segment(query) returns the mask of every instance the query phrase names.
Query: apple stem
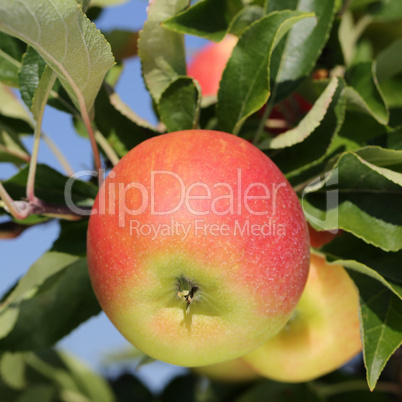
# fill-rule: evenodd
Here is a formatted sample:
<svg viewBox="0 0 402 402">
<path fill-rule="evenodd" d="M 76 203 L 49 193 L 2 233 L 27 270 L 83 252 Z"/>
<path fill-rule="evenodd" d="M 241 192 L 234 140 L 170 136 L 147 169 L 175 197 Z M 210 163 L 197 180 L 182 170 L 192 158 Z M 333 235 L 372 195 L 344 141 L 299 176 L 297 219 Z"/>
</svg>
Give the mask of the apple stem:
<svg viewBox="0 0 402 402">
<path fill-rule="evenodd" d="M 196 294 L 199 289 L 199 287 L 190 280 L 182 276 L 178 278 L 177 285 L 177 296 L 186 303 L 186 314 L 189 314 L 190 310 L 190 306 L 195 297 Z"/>
</svg>

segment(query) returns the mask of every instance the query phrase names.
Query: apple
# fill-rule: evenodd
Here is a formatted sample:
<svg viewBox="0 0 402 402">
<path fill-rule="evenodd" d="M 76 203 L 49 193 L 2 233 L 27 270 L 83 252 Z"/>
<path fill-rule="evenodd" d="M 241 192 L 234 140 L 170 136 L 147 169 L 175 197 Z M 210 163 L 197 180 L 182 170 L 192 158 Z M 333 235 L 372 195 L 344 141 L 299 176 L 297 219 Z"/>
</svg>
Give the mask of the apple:
<svg viewBox="0 0 402 402">
<path fill-rule="evenodd" d="M 362 347 L 360 335 L 358 310 L 359 304 L 357 291 L 353 282 L 342 266 L 327 264 L 323 257 L 312 254 L 309 275 L 305 289 L 292 317 L 286 325 L 277 335 L 262 346 L 244 357 L 245 362 L 261 375 L 273 380 L 285 382 L 302 382 L 312 380 L 328 373 L 340 367 L 361 351 Z"/>
<path fill-rule="evenodd" d="M 242 359 L 238 358 L 233 360 L 223 362 L 211 365 L 198 367 L 194 367 L 192 370 L 195 374 L 206 377 L 214 381 L 226 383 L 248 382 L 263 378 L 258 374 Z"/>
<path fill-rule="evenodd" d="M 218 43 L 213 42 L 208 44 L 196 53 L 187 69 L 187 75 L 197 80 L 201 88 L 202 96 L 216 96 L 218 92 L 220 81 L 228 60 L 238 40 L 236 36 L 228 34 L 222 41 Z"/>
<path fill-rule="evenodd" d="M 89 273 L 95 293 L 104 311 L 120 332 L 135 346 L 151 357 L 173 364 L 191 367 L 212 364 L 239 357 L 252 351 L 277 333 L 289 319 L 303 291 L 308 273 L 310 249 L 307 225 L 298 199 L 293 189 L 273 162 L 263 153 L 247 141 L 227 133 L 203 130 L 190 130 L 161 135 L 142 142 L 123 157 L 110 173 L 101 188 L 94 204 L 89 222 L 87 241 Z"/>
<path fill-rule="evenodd" d="M 207 97 L 217 96 L 222 75 L 233 49 L 238 41 L 237 37 L 229 34 L 219 43 L 212 42 L 205 46 L 195 54 L 188 66 L 187 71 L 187 75 L 197 80 L 201 88 L 202 96 Z M 297 93 L 294 93 L 290 96 L 282 101 L 273 108 L 266 123 L 268 131 L 273 135 L 278 135 L 288 130 L 297 124 L 311 108 L 312 106 L 309 102 Z M 264 116 L 265 106 L 258 111 L 259 119 Z"/>
<path fill-rule="evenodd" d="M 318 231 L 314 229 L 311 225 L 308 225 L 310 239 L 310 243 L 313 248 L 320 248 L 331 241 L 336 237 L 342 234 L 342 230 L 339 230 L 335 233 L 328 231 Z"/>
</svg>

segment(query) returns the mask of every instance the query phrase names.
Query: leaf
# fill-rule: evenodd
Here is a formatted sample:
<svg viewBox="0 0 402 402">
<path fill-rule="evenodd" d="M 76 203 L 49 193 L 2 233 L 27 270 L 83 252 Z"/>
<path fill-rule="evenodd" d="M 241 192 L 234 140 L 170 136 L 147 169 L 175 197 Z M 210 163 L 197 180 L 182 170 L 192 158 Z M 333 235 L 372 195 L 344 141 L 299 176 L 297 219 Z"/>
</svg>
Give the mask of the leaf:
<svg viewBox="0 0 402 402">
<path fill-rule="evenodd" d="M 333 239 L 330 243 L 323 246 L 319 251 L 326 255 L 328 261 L 334 264 L 338 264 L 360 273 L 367 275 L 376 280 L 393 292 L 398 297 L 402 299 L 402 273 L 400 269 L 400 263 L 402 255 L 402 251 L 392 252 L 386 252 L 365 242 L 349 233 L 345 232 Z"/>
<path fill-rule="evenodd" d="M 388 123 L 389 117 L 389 112 L 375 75 L 375 64 L 371 62 L 355 64 L 348 70 L 346 78 L 349 85 L 346 89 L 345 92 L 348 103 L 359 110 L 369 114 L 373 117 L 380 123 L 384 125 Z"/>
<path fill-rule="evenodd" d="M 63 260 L 57 261 L 58 256 L 56 254 L 52 255 L 47 255 L 43 260 L 36 263 L 31 268 L 0 307 L 0 318 L 2 322 L 0 334 L 0 338 L 4 338 L 12 329 L 18 317 L 18 308 L 17 304 L 21 303 L 23 300 L 32 296 L 32 292 L 45 281 L 45 279 L 58 271 L 63 269 L 70 264 L 76 262 L 79 258 L 66 256 Z M 41 266 L 45 267 L 41 272 Z M 48 266 L 49 271 L 45 270 Z M 56 266 L 55 262 L 59 262 Z"/>
<path fill-rule="evenodd" d="M 9 162 L 13 163 L 18 166 L 24 163 L 29 162 L 30 158 L 28 152 L 14 131 L 7 127 L 3 127 L 0 117 L 0 162 Z"/>
<path fill-rule="evenodd" d="M 23 356 L 22 354 L 5 352 L 4 354 L 0 356 L 0 378 L 8 385 L 14 389 L 19 389 L 23 388 L 26 384 L 25 373 L 25 366 Z"/>
<path fill-rule="evenodd" d="M 355 272 L 350 272 L 350 275 L 358 287 L 360 300 L 360 315 L 362 327 L 363 349 L 364 360 L 367 372 L 367 380 L 371 391 L 375 388 L 378 379 L 386 363 L 390 357 L 402 343 L 402 301 L 386 288 L 368 276 Z"/>
<path fill-rule="evenodd" d="M 101 89 L 95 103 L 95 124 L 99 130 L 112 146 L 119 156 L 123 156 L 131 149 L 143 141 L 159 134 L 159 132 L 149 124 L 138 116 L 122 102 L 116 93 L 114 93 L 113 89 L 105 84 Z"/>
<path fill-rule="evenodd" d="M 242 10 L 243 6 L 241 0 L 201 0 L 189 8 L 163 22 L 163 26 L 176 32 L 189 34 L 199 36 L 218 42 L 223 39 L 226 34 L 229 30 L 230 25 L 235 16 Z"/>
<path fill-rule="evenodd" d="M 93 184 L 76 179 L 69 180 L 69 178 L 65 176 L 45 165 L 39 164 L 37 168 L 35 184 L 35 192 L 38 198 L 42 199 L 48 203 L 66 205 L 66 196 L 70 198 L 74 205 L 79 206 L 92 206 L 97 193 L 97 188 Z M 26 186 L 28 174 L 28 166 L 19 171 L 16 175 L 2 183 L 11 196 L 14 200 L 23 199 L 26 195 Z M 70 194 L 67 187 L 67 194 L 66 193 L 66 186 L 68 182 L 72 185 Z"/>
<path fill-rule="evenodd" d="M 217 113 L 220 130 L 230 133 L 238 133 L 245 119 L 258 110 L 265 104 L 270 94 L 269 80 L 270 58 L 273 50 L 280 40 L 293 25 L 302 19 L 311 17 L 311 14 L 294 11 L 284 11 L 270 14 L 264 17 L 253 24 L 242 35 L 234 49 L 223 73 L 218 94 L 218 100 Z"/>
<path fill-rule="evenodd" d="M 279 149 L 289 147 L 302 142 L 317 129 L 324 118 L 332 101 L 337 88 L 339 85 L 339 80 L 335 77 L 333 77 L 322 94 L 320 96 L 314 104 L 312 108 L 296 127 L 275 137 L 267 139 L 257 146 L 261 149 Z"/>
<path fill-rule="evenodd" d="M 229 27 L 229 33 L 240 37 L 243 33 L 250 25 L 264 16 L 264 11 L 262 7 L 255 5 L 251 5 L 243 8 L 233 19 Z"/>
<path fill-rule="evenodd" d="M 30 110 L 32 106 L 32 100 L 46 65 L 45 61 L 39 55 L 32 47 L 28 47 L 27 51 L 24 55 L 22 61 L 22 65 L 19 74 L 20 93 L 22 99 Z"/>
<path fill-rule="evenodd" d="M 158 104 L 161 96 L 165 90 L 177 77 L 186 75 L 186 67 L 183 35 L 170 31 L 162 27 L 161 23 L 165 20 L 186 8 L 189 4 L 189 0 L 166 1 L 167 0 L 154 0 L 149 4 L 148 13 L 148 18 L 144 25 L 142 30 L 139 35 L 138 48 L 138 52 L 141 59 L 143 76 L 147 87 L 156 104 Z"/>
<path fill-rule="evenodd" d="M 370 10 L 374 21 L 379 21 L 384 22 L 393 21 L 397 20 L 402 19 L 402 3 L 398 0 L 388 0 L 386 1 L 378 1 L 374 2 L 373 6 Z"/>
<path fill-rule="evenodd" d="M 385 49 L 377 56 L 376 69 L 376 75 L 380 83 L 389 79 L 402 72 L 402 38 L 395 41 L 389 46 Z"/>
<path fill-rule="evenodd" d="M 251 402 L 267 400 L 286 402 L 296 402 L 300 401 L 317 402 L 324 402 L 326 399 L 313 390 L 314 388 L 305 383 L 299 384 L 291 384 L 275 382 L 267 380 L 258 383 L 242 394 L 233 400 L 236 402 Z"/>
<path fill-rule="evenodd" d="M 33 386 L 29 388 L 21 394 L 18 398 L 17 402 L 29 402 L 36 401 L 47 402 L 51 402 L 55 400 L 55 389 L 51 386 L 38 384 Z"/>
<path fill-rule="evenodd" d="M 26 47 L 24 43 L 0 31 L 0 82 L 15 87 L 19 87 L 18 79 L 18 75 L 21 63 L 21 60 Z"/>
<path fill-rule="evenodd" d="M 110 32 L 104 33 L 105 37 L 110 44 L 112 49 L 113 54 L 116 60 L 117 61 L 121 61 L 124 59 L 132 57 L 137 55 L 138 51 L 137 40 L 138 42 L 138 32 L 134 32 L 126 30 L 114 30 Z"/>
<path fill-rule="evenodd" d="M 94 101 L 107 70 L 113 65 L 114 61 L 110 47 L 96 27 L 88 20 L 75 0 L 59 0 L 51 2 L 44 0 L 21 0 L 17 2 L 11 2 L 7 0 L 0 0 L 0 30 L 10 35 L 17 37 L 32 46 L 55 72 L 77 107 L 86 107 L 87 111 L 92 108 Z"/>
<path fill-rule="evenodd" d="M 33 265 L 0 307 L 0 321 L 2 330 L 0 342 L 0 350 L 20 351 L 25 350 L 35 350 L 49 346 L 53 344 L 93 315 L 99 313 L 100 308 L 94 295 L 90 283 L 85 259 L 60 253 L 48 252 Z"/>
<path fill-rule="evenodd" d="M 336 85 L 336 89 L 333 95 L 324 117 L 320 123 L 311 134 L 306 137 L 303 141 L 292 146 L 278 151 L 274 151 L 273 155 L 268 154 L 281 170 L 284 173 L 290 178 L 318 163 L 323 160 L 330 151 L 330 147 L 333 140 L 341 128 L 344 119 L 345 107 L 345 103 L 343 94 L 344 86 L 344 80 L 336 78 L 328 88 L 328 93 L 323 96 L 329 95 L 333 90 L 332 85 Z"/>
<path fill-rule="evenodd" d="M 111 389 L 106 380 L 105 380 L 99 375 L 91 371 L 91 370 L 78 360 L 70 355 L 65 353 L 59 352 L 60 358 L 76 384 L 81 394 L 87 397 L 89 401 L 106 402 L 111 402 L 115 400 Z"/>
<path fill-rule="evenodd" d="M 378 146 L 368 146 L 355 151 L 359 156 L 368 162 L 380 167 L 385 167 L 397 172 L 402 173 L 402 150 L 397 150 L 382 148 Z"/>
<path fill-rule="evenodd" d="M 91 0 L 90 5 L 93 6 L 101 7 L 112 6 L 123 4 L 128 2 L 130 0 Z"/>
<path fill-rule="evenodd" d="M 353 149 L 342 149 L 345 150 L 353 150 L 367 144 L 367 142 L 381 136 L 387 135 L 387 128 L 375 120 L 370 115 L 361 112 L 348 110 L 345 115 L 345 120 L 339 132 L 338 141 L 348 140 L 348 142 L 353 143 Z"/>
<path fill-rule="evenodd" d="M 18 130 L 22 133 L 33 133 L 33 122 L 29 114 L 26 109 L 20 101 L 15 95 L 10 88 L 0 83 L 0 114 L 3 118 L 5 117 L 10 118 L 16 120 L 20 120 Z"/>
<path fill-rule="evenodd" d="M 169 132 L 196 128 L 200 112 L 201 90 L 196 81 L 188 77 L 180 77 L 173 81 L 170 85 L 164 92 L 161 97 L 159 105 L 159 111 L 162 122 L 166 125 L 168 133 Z"/>
<path fill-rule="evenodd" d="M 402 213 L 399 207 L 402 203 L 402 174 L 393 171 L 367 162 L 358 155 L 351 152 L 346 152 L 340 156 L 332 170 L 326 174 L 325 178 L 311 183 L 305 190 L 303 197 L 303 206 L 306 216 L 314 226 L 318 226 L 323 230 L 342 229 L 351 233 L 367 242 L 386 251 L 399 251 L 402 247 Z"/>
<path fill-rule="evenodd" d="M 302 80 L 310 74 L 329 37 L 337 8 L 337 0 L 331 0 L 324 1 L 318 0 L 293 0 L 289 1 L 277 0 L 269 0 L 267 12 L 282 10 L 289 8 L 297 11 L 315 14 L 316 18 L 305 19 L 291 28 L 287 36 L 282 39 L 272 54 L 271 63 L 271 88 L 274 98 L 274 104 L 286 97 L 296 89 Z"/>
<path fill-rule="evenodd" d="M 76 221 L 59 220 L 60 229 L 60 233 L 58 238 L 54 242 L 50 251 L 65 253 L 72 255 L 86 257 L 86 236 L 88 224 L 88 220 L 83 219 Z"/>
</svg>

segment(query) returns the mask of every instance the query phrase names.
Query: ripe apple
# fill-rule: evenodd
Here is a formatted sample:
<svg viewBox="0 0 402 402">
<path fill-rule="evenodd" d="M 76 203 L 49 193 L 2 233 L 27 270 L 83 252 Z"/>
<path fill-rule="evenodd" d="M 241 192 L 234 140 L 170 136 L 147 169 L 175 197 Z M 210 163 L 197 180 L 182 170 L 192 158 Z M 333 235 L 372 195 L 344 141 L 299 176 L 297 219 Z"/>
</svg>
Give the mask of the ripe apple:
<svg viewBox="0 0 402 402">
<path fill-rule="evenodd" d="M 339 229 L 337 233 L 333 233 L 329 231 L 319 231 L 315 230 L 312 226 L 308 225 L 310 239 L 310 243 L 313 248 L 320 248 L 331 241 L 337 236 L 341 235 L 342 231 L 340 230 Z"/>
<path fill-rule="evenodd" d="M 214 381 L 228 383 L 233 383 L 254 381 L 255 380 L 263 378 L 258 374 L 241 358 L 236 359 L 227 361 L 211 365 L 198 367 L 194 367 L 192 370 L 195 374 L 203 376 L 208 378 Z"/>
<path fill-rule="evenodd" d="M 187 74 L 198 81 L 203 96 L 217 96 L 222 75 L 232 51 L 239 39 L 233 35 L 227 35 L 220 43 L 210 43 L 197 52 L 189 64 L 187 70 Z M 290 97 L 286 98 L 274 107 L 271 112 L 268 121 L 266 122 L 267 128 L 272 135 L 278 135 L 288 130 L 297 124 L 311 108 L 312 106 L 309 102 L 297 93 L 293 93 Z M 258 111 L 259 118 L 263 118 L 265 106 Z"/>
<path fill-rule="evenodd" d="M 190 130 L 156 136 L 140 144 L 123 157 L 106 179 L 96 199 L 89 222 L 87 246 L 89 271 L 94 290 L 103 309 L 114 324 L 129 341 L 149 356 L 169 363 L 191 367 L 212 364 L 242 356 L 261 345 L 283 327 L 291 315 L 304 289 L 309 267 L 309 241 L 307 225 L 297 196 L 283 175 L 270 159 L 250 143 L 233 135 L 214 131 Z"/>
<path fill-rule="evenodd" d="M 222 41 L 218 43 L 213 42 L 208 44 L 195 54 L 187 69 L 187 74 L 197 80 L 201 88 L 202 96 L 215 96 L 217 95 L 222 74 L 229 58 L 238 40 L 237 36 L 231 35 L 226 35 Z"/>
<path fill-rule="evenodd" d="M 358 310 L 358 294 L 353 282 L 342 266 L 328 265 L 323 257 L 312 254 L 309 275 L 305 289 L 292 317 L 283 329 L 273 338 L 260 347 L 243 358 L 257 373 L 274 380 L 285 382 L 300 382 L 312 380 L 328 373 L 340 367 L 361 351 L 362 346 L 360 336 Z"/>
</svg>

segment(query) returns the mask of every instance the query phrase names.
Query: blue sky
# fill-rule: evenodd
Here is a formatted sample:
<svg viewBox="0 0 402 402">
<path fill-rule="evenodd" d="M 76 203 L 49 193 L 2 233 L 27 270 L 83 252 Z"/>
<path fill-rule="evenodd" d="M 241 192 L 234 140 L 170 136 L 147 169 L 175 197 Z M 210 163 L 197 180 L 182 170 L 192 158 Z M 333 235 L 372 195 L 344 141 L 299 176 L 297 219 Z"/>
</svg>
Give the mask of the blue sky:
<svg viewBox="0 0 402 402">
<path fill-rule="evenodd" d="M 4 293 L 20 276 L 24 274 L 31 264 L 50 248 L 53 242 L 57 238 L 59 230 L 56 221 L 48 224 L 37 226 L 26 231 L 16 239 L 0 241 L 1 267 L 0 294 Z M 81 326 L 75 331 L 59 343 L 59 347 L 72 352 L 97 370 L 103 371 L 102 360 L 106 354 L 126 348 L 130 346 L 102 313 Z M 75 171 L 89 169 L 92 165 L 92 156 L 89 141 L 75 134 L 70 116 L 49 107 L 45 111 L 43 128 L 61 150 Z M 143 83 L 140 70 L 140 64 L 138 58 L 132 58 L 126 62 L 125 69 L 116 90 L 123 100 L 140 116 L 154 123 L 155 119 L 151 105 L 151 101 Z M 132 0 L 122 5 L 108 8 L 96 22 L 97 27 L 105 32 L 114 28 L 134 30 L 139 30 L 146 18 L 147 0 Z M 154 389 L 157 389 L 170 378 L 184 370 L 162 363 L 153 363 L 141 368 L 137 374 Z M 62 171 L 61 166 L 45 144 L 41 144 L 39 161 L 44 162 L 58 170 Z M 6 179 L 16 172 L 15 168 L 8 164 L 1 164 L 0 169 L 0 180 Z M 197 38 L 187 38 L 188 55 L 192 54 L 204 41 Z M 32 149 L 32 139 L 27 139 L 25 143 L 28 149 Z M 112 369 L 109 374 L 117 371 Z"/>
</svg>

